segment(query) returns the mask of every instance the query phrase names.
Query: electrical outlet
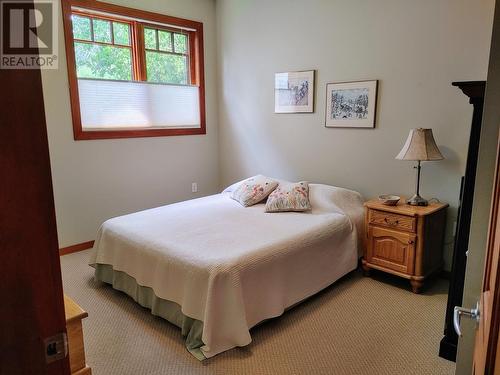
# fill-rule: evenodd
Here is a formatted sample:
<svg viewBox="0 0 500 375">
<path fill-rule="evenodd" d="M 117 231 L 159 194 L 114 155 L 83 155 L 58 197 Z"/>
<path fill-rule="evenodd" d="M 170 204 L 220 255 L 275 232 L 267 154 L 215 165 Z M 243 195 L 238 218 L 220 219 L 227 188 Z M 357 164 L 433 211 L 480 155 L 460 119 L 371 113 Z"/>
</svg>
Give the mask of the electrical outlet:
<svg viewBox="0 0 500 375">
<path fill-rule="evenodd" d="M 195 193 L 198 191 L 198 187 L 196 182 L 193 182 L 192 185 L 192 192 Z"/>
</svg>

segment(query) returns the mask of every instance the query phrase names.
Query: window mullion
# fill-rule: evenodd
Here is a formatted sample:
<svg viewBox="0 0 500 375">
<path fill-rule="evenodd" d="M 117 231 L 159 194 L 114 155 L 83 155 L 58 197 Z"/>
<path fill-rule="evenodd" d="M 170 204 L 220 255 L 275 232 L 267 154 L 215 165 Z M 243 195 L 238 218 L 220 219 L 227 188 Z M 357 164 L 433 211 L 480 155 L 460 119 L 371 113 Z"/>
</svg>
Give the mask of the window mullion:
<svg viewBox="0 0 500 375">
<path fill-rule="evenodd" d="M 111 43 L 112 45 L 116 44 L 114 42 L 114 22 L 112 21 L 110 21 L 110 27 L 111 39 Z"/>
<path fill-rule="evenodd" d="M 93 18 L 89 18 L 90 20 L 90 27 L 91 37 L 91 41 L 94 41 L 94 28 L 93 23 L 94 19 Z"/>
<path fill-rule="evenodd" d="M 189 72 L 190 84 L 199 85 L 199 78 L 197 69 L 196 54 L 197 53 L 196 48 L 196 40 L 195 42 L 196 34 L 193 32 L 188 32 L 187 35 L 188 39 L 188 43 L 187 48 L 188 49 L 187 58 L 189 66 Z"/>
<path fill-rule="evenodd" d="M 135 20 L 131 25 L 133 32 L 133 41 L 134 69 L 135 80 L 140 81 L 146 81 L 147 77 L 146 73 L 145 54 L 144 34 L 143 25 Z"/>
</svg>

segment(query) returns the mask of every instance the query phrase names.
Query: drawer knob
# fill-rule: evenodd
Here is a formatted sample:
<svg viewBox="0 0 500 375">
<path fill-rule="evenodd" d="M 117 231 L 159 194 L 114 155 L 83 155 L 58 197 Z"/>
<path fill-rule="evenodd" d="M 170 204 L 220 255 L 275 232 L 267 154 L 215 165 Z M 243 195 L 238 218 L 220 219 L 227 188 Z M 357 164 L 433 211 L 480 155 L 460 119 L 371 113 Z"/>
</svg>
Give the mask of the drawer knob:
<svg viewBox="0 0 500 375">
<path fill-rule="evenodd" d="M 384 218 L 384 222 L 390 225 L 397 225 L 399 224 L 399 220 L 392 221 L 388 221 L 390 220 L 386 217 Z"/>
<path fill-rule="evenodd" d="M 414 243 L 414 241 L 413 240 L 409 240 L 408 243 L 409 245 L 410 243 L 410 245 Z"/>
</svg>

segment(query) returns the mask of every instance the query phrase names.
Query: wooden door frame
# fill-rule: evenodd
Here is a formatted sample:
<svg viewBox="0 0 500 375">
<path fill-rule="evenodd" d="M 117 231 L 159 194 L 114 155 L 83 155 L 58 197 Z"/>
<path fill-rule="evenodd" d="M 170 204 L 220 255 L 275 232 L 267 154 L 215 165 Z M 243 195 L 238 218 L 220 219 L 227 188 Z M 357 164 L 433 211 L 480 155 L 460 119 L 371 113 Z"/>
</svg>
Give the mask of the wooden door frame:
<svg viewBox="0 0 500 375">
<path fill-rule="evenodd" d="M 2 338 L 0 342 L 0 375 L 26 374 L 47 375 L 69 375 L 69 357 L 47 364 L 44 339 L 66 331 L 62 285 L 48 144 L 40 69 L 0 69 L 0 98 L 2 106 L 0 113 L 0 174 L 2 178 L 0 190 L 0 253 L 2 257 L 2 272 L 0 286 L 0 330 Z"/>
<path fill-rule="evenodd" d="M 492 309 L 486 350 L 484 374 L 496 374 L 500 372 L 499 344 L 500 314 L 500 270 L 497 270 L 494 283 L 496 287 L 492 296 Z M 500 209 L 500 133 L 499 133 L 497 149 L 497 158 L 495 172 L 495 180 L 494 185 L 490 218 L 490 224 L 488 234 L 488 243 L 487 247 L 484 271 L 482 293 L 484 292 L 484 285 L 490 282 L 490 277 L 491 263 L 494 259 L 493 255 L 495 250 L 500 251 L 494 248 L 495 242 L 495 236 L 498 235 L 497 227 L 500 223 L 497 221 Z M 476 345 L 479 344 L 476 337 Z"/>
</svg>

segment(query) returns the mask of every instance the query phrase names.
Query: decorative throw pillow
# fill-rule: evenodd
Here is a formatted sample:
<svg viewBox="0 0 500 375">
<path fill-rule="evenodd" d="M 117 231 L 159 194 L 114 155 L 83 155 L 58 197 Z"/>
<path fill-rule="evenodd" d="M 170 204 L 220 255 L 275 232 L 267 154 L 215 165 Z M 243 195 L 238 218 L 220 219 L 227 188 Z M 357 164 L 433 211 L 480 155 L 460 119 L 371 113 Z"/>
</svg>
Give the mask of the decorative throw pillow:
<svg viewBox="0 0 500 375">
<path fill-rule="evenodd" d="M 303 181 L 296 183 L 291 183 L 281 182 L 275 190 L 268 197 L 265 208 L 266 212 L 278 212 L 295 211 L 299 212 L 306 211 L 311 209 L 309 198 L 309 187 L 308 182 Z"/>
<path fill-rule="evenodd" d="M 241 183 L 236 190 L 232 191 L 231 198 L 237 201 L 241 204 L 246 207 L 251 206 L 264 200 L 278 185 L 278 181 L 272 179 L 261 175 L 259 175 L 249 178 Z"/>
</svg>

